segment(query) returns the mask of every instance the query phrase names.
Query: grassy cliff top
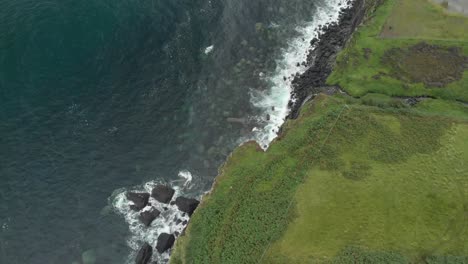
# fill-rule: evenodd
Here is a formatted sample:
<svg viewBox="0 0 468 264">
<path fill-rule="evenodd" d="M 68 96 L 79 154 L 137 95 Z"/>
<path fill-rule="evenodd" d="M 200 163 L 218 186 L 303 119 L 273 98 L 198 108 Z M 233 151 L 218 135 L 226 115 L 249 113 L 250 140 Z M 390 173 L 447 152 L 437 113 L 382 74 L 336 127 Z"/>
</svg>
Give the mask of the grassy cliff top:
<svg viewBox="0 0 468 264">
<path fill-rule="evenodd" d="M 363 260 L 390 260 L 394 263 L 406 263 L 420 259 L 435 259 L 449 256 L 455 260 L 468 260 L 468 231 L 467 227 L 468 203 L 468 172 L 466 162 L 468 158 L 468 110 L 463 104 L 449 103 L 452 110 L 439 114 L 438 100 L 426 102 L 424 106 L 413 108 L 406 107 L 399 100 L 383 97 L 378 100 L 363 100 L 321 96 L 305 106 L 299 119 L 286 123 L 284 135 L 265 153 L 255 144 L 247 144 L 236 150 L 223 168 L 212 193 L 206 197 L 191 221 L 186 236 L 180 238 L 172 258 L 172 263 L 256 263 L 259 259 L 263 263 L 350 263 L 350 254 Z M 377 102 L 380 107 L 366 105 Z"/>
<path fill-rule="evenodd" d="M 384 4 L 377 10 L 369 24 L 359 29 L 354 35 L 346 49 L 340 54 L 334 71 L 328 79 L 328 84 L 338 84 L 352 96 L 362 96 L 370 92 L 387 94 L 393 96 L 429 96 L 452 100 L 468 101 L 468 45 L 468 17 L 461 15 L 449 13 L 440 5 L 436 5 L 428 0 L 386 0 Z"/>
</svg>

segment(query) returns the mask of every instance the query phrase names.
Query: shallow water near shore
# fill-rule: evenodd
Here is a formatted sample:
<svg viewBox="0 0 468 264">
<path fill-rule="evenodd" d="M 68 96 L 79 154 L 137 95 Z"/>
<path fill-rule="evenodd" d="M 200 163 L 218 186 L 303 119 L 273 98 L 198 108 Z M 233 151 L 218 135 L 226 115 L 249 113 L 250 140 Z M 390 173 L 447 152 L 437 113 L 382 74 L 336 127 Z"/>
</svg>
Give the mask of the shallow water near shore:
<svg viewBox="0 0 468 264">
<path fill-rule="evenodd" d="M 147 233 L 128 212 L 122 193 L 127 190 L 144 190 L 158 181 L 178 187 L 179 194 L 198 198 L 210 188 L 219 166 L 236 145 L 253 138 L 265 147 L 273 139 L 287 112 L 291 75 L 306 69 L 301 64 L 318 26 L 337 18 L 339 8 L 347 2 L 340 0 L 273 0 L 249 1 L 175 0 L 113 1 L 103 0 L 34 2 L 30 0 L 7 0 L 0 3 L 0 182 L 0 263 L 131 263 L 138 246 L 145 241 L 152 242 L 162 230 L 175 231 L 166 222 L 156 222 Z M 160 261 L 167 259 L 165 255 L 155 257 Z"/>
</svg>

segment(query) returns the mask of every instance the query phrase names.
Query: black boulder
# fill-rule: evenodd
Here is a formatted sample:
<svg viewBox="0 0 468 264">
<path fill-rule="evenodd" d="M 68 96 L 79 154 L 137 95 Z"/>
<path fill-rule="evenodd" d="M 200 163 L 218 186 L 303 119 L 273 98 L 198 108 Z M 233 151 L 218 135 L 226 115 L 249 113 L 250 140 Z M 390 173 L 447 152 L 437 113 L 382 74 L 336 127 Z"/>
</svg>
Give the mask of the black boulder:
<svg viewBox="0 0 468 264">
<path fill-rule="evenodd" d="M 153 221 L 160 215 L 160 211 L 156 209 L 152 208 L 151 210 L 142 212 L 140 214 L 140 219 L 143 224 L 148 227 L 149 226 L 150 226 Z"/>
<path fill-rule="evenodd" d="M 164 252 L 172 247 L 175 241 L 175 239 L 174 235 L 165 233 L 162 233 L 158 238 L 157 244 L 156 248 L 159 253 L 163 253 Z"/>
<path fill-rule="evenodd" d="M 153 251 L 152 247 L 147 243 L 145 243 L 140 249 L 137 255 L 135 263 L 138 264 L 147 264 L 151 259 Z"/>
<path fill-rule="evenodd" d="M 180 211 L 187 213 L 190 217 L 192 214 L 199 204 L 199 201 L 195 199 L 188 198 L 182 197 L 178 197 L 176 200 L 176 204 Z"/>
<path fill-rule="evenodd" d="M 166 204 L 170 202 L 173 196 L 175 191 L 171 188 L 164 185 L 157 185 L 157 186 L 153 188 L 151 195 L 154 198 L 158 201 L 162 203 L 166 203 Z"/>
<path fill-rule="evenodd" d="M 130 204 L 130 208 L 136 211 L 138 211 L 144 208 L 148 203 L 149 198 L 149 194 L 147 193 L 143 193 L 127 192 L 126 195 L 127 199 L 135 204 L 131 205 Z"/>
</svg>

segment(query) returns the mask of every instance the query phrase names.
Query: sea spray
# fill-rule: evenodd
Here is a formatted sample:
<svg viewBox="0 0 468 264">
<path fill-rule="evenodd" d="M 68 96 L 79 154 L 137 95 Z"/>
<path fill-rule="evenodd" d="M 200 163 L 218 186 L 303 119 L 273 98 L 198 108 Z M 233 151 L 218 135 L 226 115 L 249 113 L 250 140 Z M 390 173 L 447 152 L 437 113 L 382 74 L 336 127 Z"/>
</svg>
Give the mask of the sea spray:
<svg viewBox="0 0 468 264">
<path fill-rule="evenodd" d="M 270 84 L 270 89 L 263 91 L 251 90 L 251 103 L 261 110 L 262 115 L 253 117 L 260 124 L 265 124 L 260 128 L 254 128 L 250 138 L 242 138 L 241 142 L 248 140 L 256 140 L 262 148 L 266 149 L 272 141 L 276 138 L 280 128 L 283 124 L 289 112 L 288 104 L 290 100 L 295 100 L 291 98 L 292 86 L 292 82 L 295 75 L 304 73 L 307 69 L 303 63 L 307 60 L 307 56 L 311 47 L 311 40 L 318 37 L 322 31 L 322 26 L 328 24 L 337 22 L 339 18 L 341 10 L 349 7 L 349 0 L 330 0 L 318 7 L 313 20 L 296 28 L 297 36 L 289 42 L 287 48 L 283 49 L 281 57 L 277 61 L 277 66 L 275 72 L 264 77 Z"/>
<path fill-rule="evenodd" d="M 111 198 L 113 208 L 123 216 L 129 227 L 130 232 L 130 236 L 127 241 L 128 246 L 132 249 L 132 253 L 128 257 L 126 263 L 134 263 L 137 252 L 142 244 L 145 242 L 151 245 L 156 245 L 159 235 L 163 233 L 174 234 L 178 236 L 183 232 L 189 220 L 189 216 L 185 213 L 179 210 L 177 206 L 172 202 L 178 197 L 185 194 L 191 187 L 192 175 L 188 170 L 179 171 L 180 180 L 175 180 L 166 185 L 171 186 L 175 192 L 170 204 L 163 204 L 150 196 L 148 204 L 142 211 L 148 211 L 154 208 L 162 213 L 147 227 L 143 224 L 139 218 L 140 212 L 130 209 L 131 202 L 126 197 L 127 191 L 143 192 L 150 193 L 155 186 L 159 184 L 166 184 L 158 181 L 151 181 L 146 183 L 142 186 L 136 187 L 129 190 L 125 189 L 120 189 L 114 192 Z M 162 254 L 154 254 L 153 259 L 160 263 L 165 263 L 169 258 L 169 251 Z"/>
</svg>

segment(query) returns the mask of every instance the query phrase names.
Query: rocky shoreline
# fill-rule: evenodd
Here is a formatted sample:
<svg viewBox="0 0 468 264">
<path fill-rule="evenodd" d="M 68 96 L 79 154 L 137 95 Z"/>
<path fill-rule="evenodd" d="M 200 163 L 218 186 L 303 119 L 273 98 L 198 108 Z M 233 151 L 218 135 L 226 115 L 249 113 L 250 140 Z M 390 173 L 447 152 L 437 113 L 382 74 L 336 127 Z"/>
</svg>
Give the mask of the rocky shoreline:
<svg viewBox="0 0 468 264">
<path fill-rule="evenodd" d="M 185 215 L 191 216 L 199 204 L 198 200 L 181 196 L 174 199 L 175 194 L 175 190 L 169 186 L 158 184 L 151 190 L 151 194 L 146 192 L 134 192 L 130 191 L 125 193 L 126 198 L 130 201 L 130 209 L 139 213 L 139 220 L 143 223 L 145 227 L 149 227 L 155 219 L 157 219 L 163 212 L 157 209 L 149 200 L 151 196 L 156 202 L 165 205 L 162 210 L 166 211 L 168 210 L 167 205 L 174 205 Z M 177 232 L 173 233 L 163 233 L 159 234 L 155 248 L 159 254 L 161 254 L 171 249 L 177 237 L 181 235 L 180 233 Z M 144 243 L 140 248 L 137 254 L 135 261 L 136 264 L 148 264 L 152 258 L 153 252 L 153 246 L 148 243 Z M 180 219 L 174 218 L 173 221 L 178 225 L 182 224 L 184 227 L 184 231 L 188 222 Z"/>
<path fill-rule="evenodd" d="M 287 118 L 294 119 L 298 116 L 301 106 L 308 100 L 318 93 L 324 92 L 328 94 L 337 92 L 341 88 L 333 86 L 327 86 L 326 81 L 333 69 L 334 64 L 339 51 L 343 49 L 353 33 L 363 20 L 366 14 L 366 6 L 364 0 L 353 0 L 348 3 L 349 7 L 342 10 L 339 19 L 338 23 L 334 23 L 326 25 L 320 29 L 321 33 L 318 38 L 314 38 L 311 42 L 311 47 L 307 59 L 304 63 L 308 68 L 302 75 L 296 75 L 292 83 L 292 90 L 291 99 L 289 103 L 290 112 Z"/>
</svg>

